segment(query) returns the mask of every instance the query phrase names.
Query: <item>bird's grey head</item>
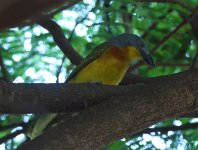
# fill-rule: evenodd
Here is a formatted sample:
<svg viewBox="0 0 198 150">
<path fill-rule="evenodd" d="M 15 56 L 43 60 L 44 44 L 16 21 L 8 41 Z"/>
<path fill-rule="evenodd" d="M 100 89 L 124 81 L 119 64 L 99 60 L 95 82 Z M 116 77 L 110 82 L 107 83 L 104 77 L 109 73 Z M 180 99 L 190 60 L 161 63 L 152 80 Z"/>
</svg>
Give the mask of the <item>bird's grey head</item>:
<svg viewBox="0 0 198 150">
<path fill-rule="evenodd" d="M 153 66 L 155 65 L 152 58 L 149 54 L 148 48 L 147 47 L 143 39 L 137 35 L 133 34 L 123 33 L 125 34 L 121 34 L 111 38 L 108 42 L 114 46 L 121 48 L 124 48 L 130 46 L 134 47 L 140 52 L 144 59 L 147 63 Z"/>
</svg>

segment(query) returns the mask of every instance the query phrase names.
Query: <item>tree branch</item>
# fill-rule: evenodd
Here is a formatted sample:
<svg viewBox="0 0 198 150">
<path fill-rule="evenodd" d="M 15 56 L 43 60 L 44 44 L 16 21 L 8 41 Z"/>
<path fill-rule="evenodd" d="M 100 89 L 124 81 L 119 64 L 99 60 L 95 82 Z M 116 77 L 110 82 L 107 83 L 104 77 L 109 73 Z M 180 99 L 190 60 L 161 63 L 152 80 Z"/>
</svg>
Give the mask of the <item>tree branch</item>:
<svg viewBox="0 0 198 150">
<path fill-rule="evenodd" d="M 198 110 L 196 110 L 191 112 L 185 113 L 179 116 L 181 118 L 198 118 Z"/>
<path fill-rule="evenodd" d="M 158 44 L 159 45 L 157 45 L 150 51 L 154 52 L 160 47 L 171 37 L 182 27 L 187 23 L 189 23 L 191 19 L 195 16 L 198 10 L 198 6 L 196 6 L 191 12 L 191 13 L 187 18 L 183 19 L 183 21 L 172 31 L 165 36 Z"/>
<path fill-rule="evenodd" d="M 73 47 L 72 47 L 61 29 L 61 28 L 55 21 L 48 19 L 49 20 L 44 20 L 37 23 L 40 25 L 44 28 L 48 30 L 52 35 L 54 40 L 61 50 L 62 50 L 66 57 L 68 57 L 71 62 L 75 65 L 79 65 L 82 60 L 82 57 L 76 52 L 75 51 Z"/>
<path fill-rule="evenodd" d="M 65 91 L 65 96 L 69 91 L 70 99 L 77 100 L 77 98 L 82 99 L 82 95 L 86 95 L 87 92 L 91 98 L 86 102 L 93 101 L 93 94 L 96 100 L 103 98 L 104 102 L 96 106 L 89 108 L 83 112 L 66 120 L 58 125 L 50 129 L 46 132 L 29 143 L 20 148 L 28 150 L 39 148 L 44 150 L 56 148 L 57 149 L 97 149 L 117 139 L 133 135 L 150 126 L 156 123 L 170 118 L 174 118 L 188 112 L 191 112 L 198 109 L 198 71 L 194 70 L 190 70 L 182 73 L 161 77 L 148 80 L 149 84 L 120 86 L 115 87 L 111 86 L 89 85 L 78 85 L 82 92 L 76 90 L 74 96 L 68 85 Z M 89 89 L 95 89 L 92 91 L 88 91 L 88 87 L 93 87 Z M 105 92 L 106 96 L 102 98 L 103 93 L 101 91 Z M 48 93 L 48 97 L 54 96 L 52 94 Z M 101 87 L 102 91 L 97 87 Z M 107 89 L 110 91 L 106 93 Z M 86 87 L 87 91 L 84 90 Z"/>
<path fill-rule="evenodd" d="M 58 7 L 64 4 L 64 3 L 68 3 L 66 4 L 70 7 L 75 3 L 72 1 L 65 1 L 67 0 L 60 1 L 42 0 L 31 1 L 21 0 L 13 0 L 8 2 L 4 0 L 0 0 L 1 5 L 0 8 L 0 19 L 1 21 L 0 26 L 0 30 L 4 29 L 5 28 L 14 27 L 22 23 L 23 21 L 28 20 L 38 20 L 41 18 L 40 14 L 45 11 L 48 11 Z M 13 17 L 13 14 L 15 14 L 15 17 Z"/>
<path fill-rule="evenodd" d="M 7 140 L 15 138 L 17 135 L 21 134 L 26 132 L 26 130 L 22 129 L 24 130 L 18 130 L 15 132 L 8 134 L 8 135 L 1 138 L 0 139 L 0 144 L 1 144 L 7 141 Z"/>
<path fill-rule="evenodd" d="M 193 20 L 194 22 L 198 19 L 197 18 L 198 15 L 196 14 L 198 10 L 198 5 L 191 11 L 190 15 L 187 16 L 189 17 L 183 18 L 183 21 L 172 31 L 167 34 L 152 50 L 151 48 L 151 53 L 153 53 L 159 48 L 170 38 L 182 27 L 187 23 L 189 23 L 190 21 L 192 27 L 193 27 L 198 25 L 195 23 L 192 23 Z M 139 61 L 138 63 L 133 66 L 129 68 L 129 71 L 131 71 L 137 68 L 146 62 L 142 61 Z M 195 30 L 195 33 L 197 33 L 197 29 L 196 31 L 197 28 L 191 28 Z M 192 24 L 195 25 L 193 26 L 192 25 Z M 144 34 L 143 36 L 145 36 Z"/>
<path fill-rule="evenodd" d="M 132 29 L 132 25 L 133 15 L 132 15 L 134 12 L 136 8 L 135 6 L 132 11 L 133 12 L 128 13 L 128 4 L 127 4 L 124 2 L 123 1 L 120 7 L 121 11 L 121 15 L 123 22 L 126 34 L 127 33 L 131 33 Z"/>
<path fill-rule="evenodd" d="M 15 123 L 4 126 L 0 126 L 0 131 L 4 131 L 5 130 L 14 128 L 19 127 L 19 126 L 24 127 L 28 126 L 28 124 L 23 122 L 19 123 Z"/>
<path fill-rule="evenodd" d="M 1 138 L 0 139 L 0 144 L 4 143 L 9 140 L 14 138 L 18 135 L 22 133 L 23 133 L 25 134 L 27 130 L 28 128 L 29 130 L 29 128 L 32 123 L 32 121 L 30 121 L 27 123 L 23 122 L 19 123 L 14 123 L 4 126 L 0 126 L 0 132 L 2 132 L 2 131 L 10 129 L 10 130 L 15 128 L 18 127 L 22 127 L 23 129 L 15 131 L 16 132 L 10 133 L 9 133 L 5 136 Z"/>
<path fill-rule="evenodd" d="M 66 58 L 64 55 L 61 60 L 61 64 L 57 67 L 56 76 L 56 83 L 59 83 L 59 76 L 61 72 L 61 70 L 63 66 L 63 64 Z"/>
<path fill-rule="evenodd" d="M 48 15 L 44 17 L 46 18 L 50 18 L 55 17 L 53 16 L 59 13 L 64 10 L 69 8 L 80 2 L 82 0 L 73 0 L 68 4 L 63 6 L 57 9 Z"/>
<path fill-rule="evenodd" d="M 98 5 L 99 1 L 100 0 L 97 0 L 95 6 L 86 13 L 80 20 L 76 19 L 76 21 L 75 25 L 71 31 L 70 35 L 69 35 L 68 39 L 66 39 L 68 42 L 67 44 L 71 45 L 69 43 L 70 43 L 72 39 L 75 32 L 76 28 L 78 25 L 79 24 L 83 22 L 88 17 L 89 13 L 95 10 L 97 5 Z M 57 79 L 56 82 L 57 84 L 59 81 L 59 79 L 58 78 L 61 71 L 61 69 L 65 60 L 65 56 L 63 56 L 61 63 L 61 64 L 58 68 L 56 74 Z M 73 53 L 80 56 L 76 51 L 73 50 L 75 49 L 71 49 L 72 53 Z M 70 60 L 70 61 L 72 60 L 76 58 L 69 58 Z M 57 35 L 57 40 L 59 36 L 60 35 Z M 74 65 L 78 65 L 80 64 L 76 64 Z M 80 63 L 80 62 L 81 61 L 77 62 Z M 54 36 L 56 36 L 55 34 Z M 69 46 L 71 47 L 73 46 Z M 82 61 L 82 58 L 81 59 Z"/>
<path fill-rule="evenodd" d="M 171 37 L 182 27 L 187 23 L 186 20 L 183 20 L 174 30 L 169 33 L 155 46 L 151 51 L 154 52 L 160 47 Z"/>
<path fill-rule="evenodd" d="M 154 22 L 151 24 L 152 25 L 148 27 L 147 31 L 145 31 L 141 37 L 144 39 L 145 37 L 149 35 L 149 32 L 153 29 L 155 29 L 159 22 L 160 21 L 156 22 L 158 21 Z M 166 18 L 166 15 L 162 15 L 164 16 L 159 17 L 159 20 L 162 20 Z M 167 12 L 167 13 L 171 13 L 173 10 L 170 8 Z"/>
<path fill-rule="evenodd" d="M 111 23 L 110 12 L 109 10 L 111 6 L 110 4 L 110 0 L 105 0 L 103 5 L 105 9 L 104 10 L 104 14 L 105 16 L 103 18 L 104 22 L 108 23 L 107 24 L 106 29 L 108 33 L 108 34 L 113 35 Z"/>
<path fill-rule="evenodd" d="M 8 83 L 4 81 L 0 81 L 0 113 L 28 113 L 51 112 L 72 112 L 79 111 L 84 109 L 88 106 L 92 106 L 103 102 L 115 96 L 119 97 L 124 94 L 128 94 L 129 91 L 139 89 L 143 85 L 138 85 L 129 86 L 131 85 L 119 86 L 110 86 L 91 84 L 54 84 L 56 83 L 48 84 L 43 84 L 39 83 L 35 84 L 17 83 L 18 84 L 12 83 Z M 156 84 L 160 84 L 164 80 L 170 80 L 176 75 L 171 75 L 173 76 L 169 76 L 150 78 L 146 79 L 146 78 L 134 78 L 133 82 L 137 81 L 141 79 L 142 83 L 146 84 L 152 84 L 148 86 L 151 86 Z M 197 73 L 196 71 L 192 71 L 193 75 Z M 181 76 L 179 73 L 177 76 Z M 180 74 L 185 74 L 184 72 Z"/>
</svg>

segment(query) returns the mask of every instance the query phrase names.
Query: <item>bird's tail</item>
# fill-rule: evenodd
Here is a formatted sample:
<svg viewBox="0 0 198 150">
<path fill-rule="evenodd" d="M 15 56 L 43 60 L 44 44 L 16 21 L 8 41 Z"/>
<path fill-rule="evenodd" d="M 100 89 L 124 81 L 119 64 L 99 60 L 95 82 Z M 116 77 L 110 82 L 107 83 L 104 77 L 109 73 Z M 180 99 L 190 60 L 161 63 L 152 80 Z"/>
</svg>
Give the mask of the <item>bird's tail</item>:
<svg viewBox="0 0 198 150">
<path fill-rule="evenodd" d="M 32 139 L 33 139 L 41 134 L 42 134 L 43 131 L 47 126 L 57 115 L 57 113 L 49 113 L 51 114 L 47 114 L 41 117 L 37 120 L 35 124 L 32 128 L 28 129 L 27 135 Z"/>
</svg>

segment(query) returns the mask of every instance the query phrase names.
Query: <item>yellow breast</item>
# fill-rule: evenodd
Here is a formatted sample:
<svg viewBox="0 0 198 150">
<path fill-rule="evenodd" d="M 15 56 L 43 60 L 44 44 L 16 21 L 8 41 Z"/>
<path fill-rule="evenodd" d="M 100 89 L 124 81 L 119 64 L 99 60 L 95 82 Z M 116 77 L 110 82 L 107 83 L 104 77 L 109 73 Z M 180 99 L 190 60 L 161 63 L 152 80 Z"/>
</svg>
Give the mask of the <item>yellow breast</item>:
<svg viewBox="0 0 198 150">
<path fill-rule="evenodd" d="M 130 51 L 132 51 L 130 48 L 126 49 L 122 49 L 113 47 L 108 50 L 100 57 L 95 60 L 86 66 L 80 71 L 78 73 L 74 78 L 69 81 L 71 83 L 89 83 L 99 82 L 103 84 L 112 85 L 118 85 L 122 79 L 126 72 L 130 64 L 131 60 L 131 55 L 132 55 Z M 133 50 L 134 52 L 133 57 L 137 57 L 136 54 L 137 53 Z"/>
</svg>

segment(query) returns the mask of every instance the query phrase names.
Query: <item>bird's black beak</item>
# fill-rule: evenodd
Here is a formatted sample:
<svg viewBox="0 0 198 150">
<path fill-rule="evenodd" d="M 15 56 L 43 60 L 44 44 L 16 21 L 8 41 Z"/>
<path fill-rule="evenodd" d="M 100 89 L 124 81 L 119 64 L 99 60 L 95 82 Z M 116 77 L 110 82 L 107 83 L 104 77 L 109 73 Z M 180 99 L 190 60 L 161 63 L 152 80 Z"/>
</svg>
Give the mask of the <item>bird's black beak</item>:
<svg viewBox="0 0 198 150">
<path fill-rule="evenodd" d="M 147 50 L 141 49 L 140 52 L 142 55 L 145 61 L 150 65 L 154 67 L 155 67 L 155 64 L 152 57 L 145 51 Z"/>
</svg>

